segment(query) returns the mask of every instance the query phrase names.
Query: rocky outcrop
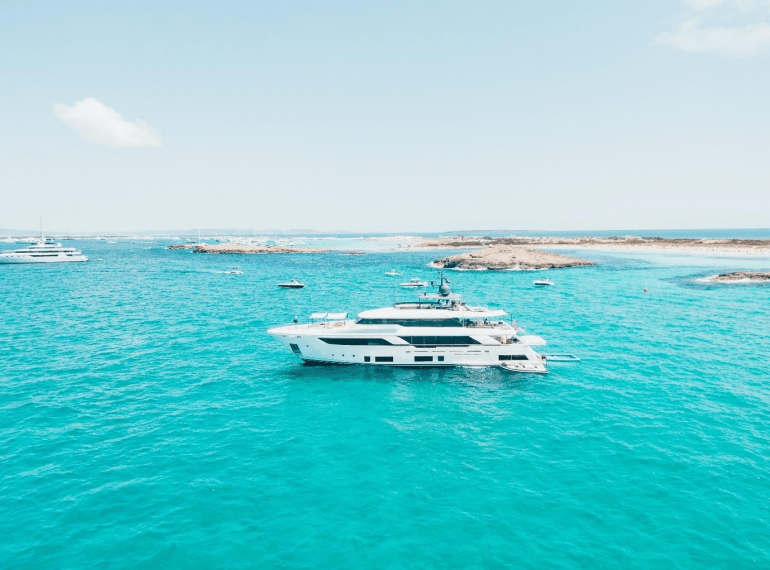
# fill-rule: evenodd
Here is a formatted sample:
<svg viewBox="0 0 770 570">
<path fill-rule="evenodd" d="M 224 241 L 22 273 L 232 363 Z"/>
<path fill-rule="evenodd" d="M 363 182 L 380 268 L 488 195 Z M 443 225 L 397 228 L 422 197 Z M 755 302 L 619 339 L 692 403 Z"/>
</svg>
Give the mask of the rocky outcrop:
<svg viewBox="0 0 770 570">
<path fill-rule="evenodd" d="M 569 257 L 554 253 L 517 246 L 503 245 L 493 245 L 478 251 L 474 251 L 454 256 L 435 260 L 434 265 L 444 268 L 474 270 L 484 269 L 495 270 L 518 269 L 526 270 L 535 269 L 546 269 L 594 265 L 596 262 Z"/>
<path fill-rule="evenodd" d="M 330 251 L 325 249 L 305 248 L 292 248 L 276 246 L 247 245 L 235 244 L 178 244 L 169 246 L 166 249 L 190 249 L 197 253 L 224 254 L 276 254 L 299 253 L 324 253 Z"/>
<path fill-rule="evenodd" d="M 710 281 L 719 282 L 770 282 L 770 272 L 766 273 L 758 272 L 743 272 L 734 272 L 717 275 L 709 279 Z"/>
</svg>

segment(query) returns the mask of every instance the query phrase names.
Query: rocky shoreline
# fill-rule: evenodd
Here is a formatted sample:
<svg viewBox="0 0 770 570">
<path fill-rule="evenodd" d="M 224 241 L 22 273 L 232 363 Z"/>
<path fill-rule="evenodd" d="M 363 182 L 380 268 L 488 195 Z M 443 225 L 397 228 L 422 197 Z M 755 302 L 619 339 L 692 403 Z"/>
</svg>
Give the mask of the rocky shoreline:
<svg viewBox="0 0 770 570">
<path fill-rule="evenodd" d="M 738 272 L 734 272 L 722 274 L 708 278 L 708 281 L 726 283 L 749 282 L 770 282 L 770 272 L 765 273 L 759 272 L 751 272 L 742 271 Z"/>
<path fill-rule="evenodd" d="M 549 269 L 595 265 L 595 262 L 566 256 L 550 252 L 518 246 L 502 245 L 495 245 L 479 250 L 434 260 L 433 265 L 441 268 L 469 270 L 504 270 L 517 269 L 524 270 Z"/>
<path fill-rule="evenodd" d="M 313 253 L 325 253 L 331 251 L 327 249 L 305 248 L 292 248 L 276 246 L 245 245 L 233 244 L 177 244 L 168 246 L 167 249 L 189 249 L 196 253 L 221 254 L 290 254 Z"/>
<path fill-rule="evenodd" d="M 519 237 L 503 238 L 454 236 L 421 241 L 404 249 L 466 249 L 495 246 L 520 246 L 540 248 L 590 249 L 605 250 L 658 251 L 703 254 L 718 254 L 760 256 L 770 256 L 770 240 L 764 239 L 678 239 L 654 237 L 610 237 L 604 238 L 587 236 L 583 237 Z"/>
</svg>

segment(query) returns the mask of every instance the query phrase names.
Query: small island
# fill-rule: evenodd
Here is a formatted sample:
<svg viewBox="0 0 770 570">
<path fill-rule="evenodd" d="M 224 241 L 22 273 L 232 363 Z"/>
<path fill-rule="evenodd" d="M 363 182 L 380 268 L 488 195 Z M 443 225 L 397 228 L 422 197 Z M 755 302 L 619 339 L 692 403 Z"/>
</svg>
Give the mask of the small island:
<svg viewBox="0 0 770 570">
<path fill-rule="evenodd" d="M 595 262 L 587 260 L 570 257 L 555 253 L 517 246 L 503 245 L 491 245 L 483 249 L 436 260 L 432 263 L 438 267 L 450 269 L 479 270 L 502 270 L 517 269 L 524 270 L 547 269 L 595 265 Z"/>
<path fill-rule="evenodd" d="M 440 237 L 420 241 L 404 249 L 466 249 L 506 245 L 548 249 L 552 248 L 631 251 L 644 252 L 661 252 L 691 254 L 720 255 L 770 256 L 770 239 L 709 239 L 624 236 L 600 237 L 591 236 L 575 237 L 546 236 L 540 237 L 517 236 L 500 238 L 456 235 Z"/>
<path fill-rule="evenodd" d="M 722 274 L 708 278 L 708 281 L 726 283 L 743 283 L 766 282 L 770 282 L 770 272 L 753 272 L 741 271 Z"/>
<path fill-rule="evenodd" d="M 306 248 L 293 248 L 277 246 L 248 245 L 242 244 L 177 244 L 168 246 L 167 249 L 189 249 L 196 253 L 223 254 L 286 254 L 309 253 L 325 253 L 330 251 L 326 249 Z"/>
</svg>

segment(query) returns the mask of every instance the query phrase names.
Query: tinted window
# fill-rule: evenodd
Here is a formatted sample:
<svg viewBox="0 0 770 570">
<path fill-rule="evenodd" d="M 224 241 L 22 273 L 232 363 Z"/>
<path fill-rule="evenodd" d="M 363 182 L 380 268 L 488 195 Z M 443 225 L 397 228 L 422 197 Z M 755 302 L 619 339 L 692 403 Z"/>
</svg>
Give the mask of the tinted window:
<svg viewBox="0 0 770 570">
<path fill-rule="evenodd" d="M 433 357 L 431 356 L 415 356 L 414 359 L 415 362 L 431 362 L 433 361 Z"/>
<path fill-rule="evenodd" d="M 339 345 L 391 345 L 391 343 L 384 339 L 378 338 L 320 338 L 320 340 L 328 344 Z"/>
<path fill-rule="evenodd" d="M 529 360 L 527 356 L 525 355 L 499 355 L 499 360 Z"/>
<path fill-rule="evenodd" d="M 357 324 L 398 325 L 406 327 L 462 327 L 462 323 L 457 319 L 380 319 L 362 318 L 357 321 Z"/>
<path fill-rule="evenodd" d="M 375 362 L 393 362 L 393 357 L 375 357 Z"/>
<path fill-rule="evenodd" d="M 431 347 L 442 346 L 464 346 L 476 344 L 480 344 L 479 342 L 467 336 L 401 336 L 402 339 L 415 346 Z"/>
</svg>

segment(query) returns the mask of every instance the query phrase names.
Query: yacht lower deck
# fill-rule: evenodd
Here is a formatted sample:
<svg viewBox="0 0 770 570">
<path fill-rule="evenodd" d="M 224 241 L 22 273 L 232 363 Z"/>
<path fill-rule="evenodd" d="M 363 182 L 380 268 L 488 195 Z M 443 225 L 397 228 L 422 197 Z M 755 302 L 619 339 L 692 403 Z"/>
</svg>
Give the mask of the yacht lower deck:
<svg viewBox="0 0 770 570">
<path fill-rule="evenodd" d="M 519 361 L 542 362 L 542 357 L 532 349 L 528 340 L 536 337 L 517 338 L 510 328 L 504 329 L 491 327 L 487 329 L 468 328 L 446 329 L 438 336 L 435 330 L 429 329 L 398 327 L 392 328 L 359 326 L 336 322 L 338 326 L 320 325 L 294 325 L 271 330 L 271 335 L 307 363 L 318 364 L 357 364 L 410 367 L 475 366 L 498 366 L 504 362 Z M 321 326 L 329 328 L 313 328 Z"/>
</svg>

